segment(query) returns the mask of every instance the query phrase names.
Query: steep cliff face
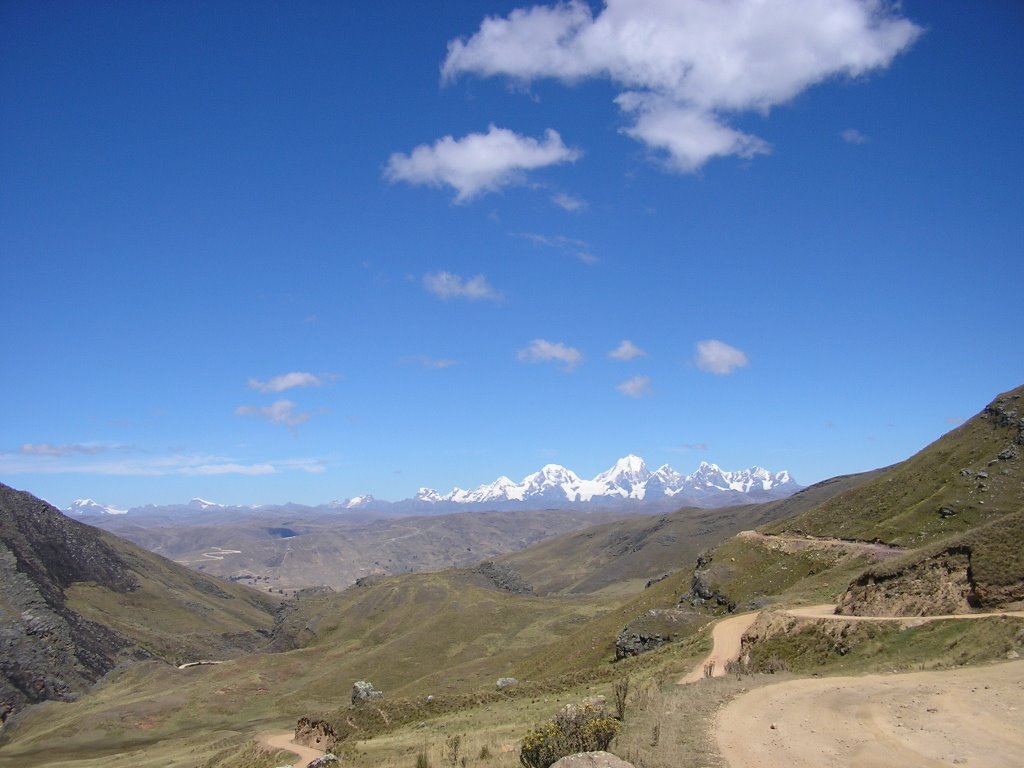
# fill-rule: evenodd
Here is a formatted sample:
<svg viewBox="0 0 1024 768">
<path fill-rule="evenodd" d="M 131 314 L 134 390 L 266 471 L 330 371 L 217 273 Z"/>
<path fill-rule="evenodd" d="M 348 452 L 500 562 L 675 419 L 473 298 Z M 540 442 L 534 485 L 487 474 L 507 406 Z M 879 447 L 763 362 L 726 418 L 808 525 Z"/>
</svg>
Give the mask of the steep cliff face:
<svg viewBox="0 0 1024 768">
<path fill-rule="evenodd" d="M 188 661 L 172 656 L 175 644 L 189 652 L 205 651 L 222 656 L 235 649 L 256 647 L 263 639 L 256 631 L 270 628 L 272 601 L 236 585 L 223 584 L 137 548 L 106 533 L 70 519 L 40 499 L 0 484 L 0 720 L 26 705 L 48 699 L 71 700 L 119 663 L 157 657 L 170 661 Z M 175 638 L 170 619 L 179 627 L 189 626 L 190 635 L 183 644 Z"/>
</svg>

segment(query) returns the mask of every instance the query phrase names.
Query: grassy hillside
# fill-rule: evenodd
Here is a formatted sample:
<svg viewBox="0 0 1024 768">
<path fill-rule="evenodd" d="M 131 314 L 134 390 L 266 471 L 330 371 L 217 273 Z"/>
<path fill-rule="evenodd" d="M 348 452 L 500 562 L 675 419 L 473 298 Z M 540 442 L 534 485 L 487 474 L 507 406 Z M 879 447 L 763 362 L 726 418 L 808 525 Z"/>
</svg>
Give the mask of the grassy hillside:
<svg viewBox="0 0 1024 768">
<path fill-rule="evenodd" d="M 905 461 L 890 468 L 873 482 L 848 491 L 813 509 L 765 528 L 767 532 L 881 541 L 915 547 L 968 530 L 1005 515 L 1024 510 L 1024 386 L 1001 395 L 976 416 Z"/>
</svg>

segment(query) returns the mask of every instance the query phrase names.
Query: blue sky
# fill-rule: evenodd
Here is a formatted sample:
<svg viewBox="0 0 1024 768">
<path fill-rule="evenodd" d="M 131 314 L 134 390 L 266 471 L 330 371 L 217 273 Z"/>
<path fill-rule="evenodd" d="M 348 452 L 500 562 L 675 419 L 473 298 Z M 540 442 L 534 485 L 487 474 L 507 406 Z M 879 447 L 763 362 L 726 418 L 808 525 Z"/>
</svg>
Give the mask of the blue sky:
<svg viewBox="0 0 1024 768">
<path fill-rule="evenodd" d="M 759 464 L 809 482 L 902 460 L 1024 379 L 1024 155 L 1021 148 L 1024 13 L 1017 2 L 876 4 L 848 0 L 778 3 L 763 14 L 744 0 L 721 3 L 618 0 L 607 5 L 488 3 L 2 3 L 0 9 L 0 249 L 4 289 L 0 391 L 0 480 L 64 505 L 81 496 L 120 506 L 209 498 L 224 503 L 321 502 L 367 493 L 391 500 L 411 496 L 420 485 L 474 487 L 504 473 L 517 479 L 551 461 L 590 478 L 630 451 L 688 473 L 703 459 L 733 469 Z"/>
</svg>

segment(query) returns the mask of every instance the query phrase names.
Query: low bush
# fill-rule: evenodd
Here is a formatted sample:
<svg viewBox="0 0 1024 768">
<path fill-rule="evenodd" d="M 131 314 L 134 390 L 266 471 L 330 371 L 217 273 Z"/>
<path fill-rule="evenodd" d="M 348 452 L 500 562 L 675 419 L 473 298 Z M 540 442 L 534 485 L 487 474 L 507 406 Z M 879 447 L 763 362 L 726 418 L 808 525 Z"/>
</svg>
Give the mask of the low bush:
<svg viewBox="0 0 1024 768">
<path fill-rule="evenodd" d="M 548 768 L 559 759 L 575 753 L 606 750 L 618 732 L 620 724 L 602 708 L 584 704 L 580 706 L 570 705 L 564 708 L 551 720 L 531 730 L 524 736 L 520 753 L 520 763 L 527 768 Z"/>
</svg>

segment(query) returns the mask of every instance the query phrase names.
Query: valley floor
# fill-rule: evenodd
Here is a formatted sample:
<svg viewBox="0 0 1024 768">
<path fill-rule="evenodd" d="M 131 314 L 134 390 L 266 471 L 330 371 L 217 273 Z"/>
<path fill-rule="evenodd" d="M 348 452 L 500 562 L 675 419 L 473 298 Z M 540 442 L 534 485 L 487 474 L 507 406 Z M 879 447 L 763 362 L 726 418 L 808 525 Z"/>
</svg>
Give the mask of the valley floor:
<svg viewBox="0 0 1024 768">
<path fill-rule="evenodd" d="M 730 768 L 808 768 L 824 766 L 859 768 L 913 768 L 942 765 L 982 765 L 992 768 L 1019 766 L 1024 750 L 1024 660 L 988 666 L 904 674 L 794 680 L 751 690 L 730 702 L 717 716 L 715 726 L 717 745 Z"/>
</svg>

